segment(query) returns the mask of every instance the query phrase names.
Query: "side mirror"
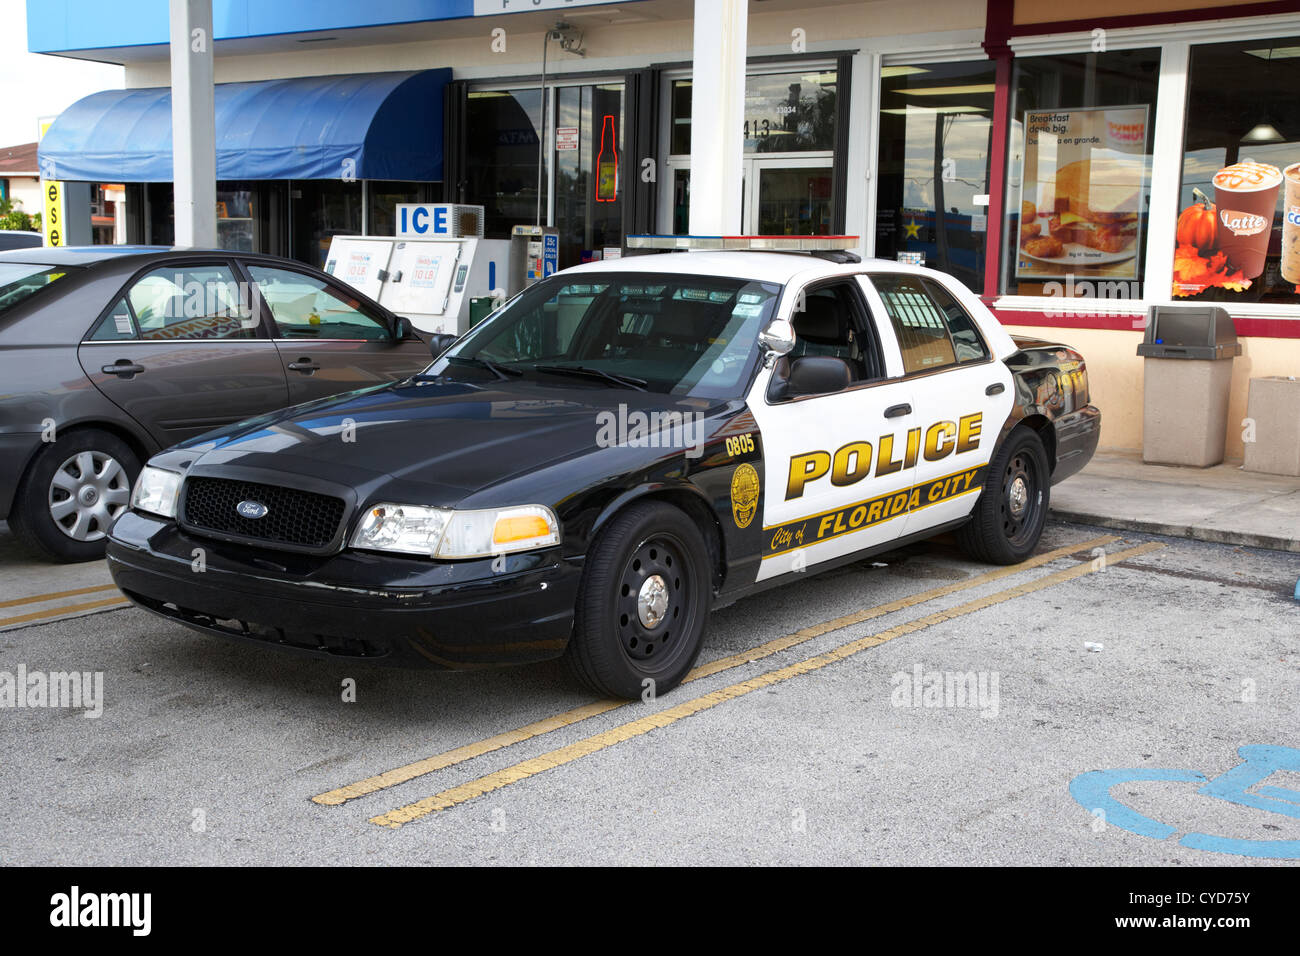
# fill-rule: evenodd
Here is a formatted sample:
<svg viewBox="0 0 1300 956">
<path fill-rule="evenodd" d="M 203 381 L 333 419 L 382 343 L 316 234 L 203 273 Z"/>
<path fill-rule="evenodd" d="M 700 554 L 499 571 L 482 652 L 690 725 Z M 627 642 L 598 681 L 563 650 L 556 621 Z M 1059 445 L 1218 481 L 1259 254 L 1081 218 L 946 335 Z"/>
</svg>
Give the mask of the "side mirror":
<svg viewBox="0 0 1300 956">
<path fill-rule="evenodd" d="M 805 395 L 827 394 L 840 391 L 852 383 L 853 376 L 849 364 L 841 358 L 830 356 L 816 356 L 804 355 L 791 360 L 782 358 L 779 362 L 769 387 L 769 398 L 773 401 L 782 401 Z"/>
<path fill-rule="evenodd" d="M 395 316 L 393 324 L 393 336 L 394 340 L 399 342 L 410 338 L 415 337 L 413 326 L 410 319 L 404 316 Z"/>
<path fill-rule="evenodd" d="M 774 357 L 784 356 L 794 348 L 795 342 L 795 335 L 792 324 L 789 320 L 777 318 L 770 321 L 758 334 L 758 341 L 761 348 Z"/>
<path fill-rule="evenodd" d="M 432 355 L 435 359 L 441 356 L 457 339 L 456 335 L 448 333 L 434 333 L 429 336 L 428 341 L 429 347 Z"/>
</svg>

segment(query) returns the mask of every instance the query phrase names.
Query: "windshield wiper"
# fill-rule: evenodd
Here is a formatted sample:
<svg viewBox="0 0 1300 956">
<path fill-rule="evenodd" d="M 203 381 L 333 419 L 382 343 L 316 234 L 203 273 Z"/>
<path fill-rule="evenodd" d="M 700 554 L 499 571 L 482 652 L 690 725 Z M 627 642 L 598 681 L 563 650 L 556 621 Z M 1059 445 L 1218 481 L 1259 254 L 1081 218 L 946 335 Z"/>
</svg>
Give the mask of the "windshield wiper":
<svg viewBox="0 0 1300 956">
<path fill-rule="evenodd" d="M 508 367 L 501 364 L 477 357 L 452 355 L 445 358 L 450 362 L 470 365 L 486 369 L 492 372 L 501 380 L 507 380 L 512 377 L 522 376 L 523 370 Z"/>
<path fill-rule="evenodd" d="M 603 379 L 610 383 L 646 392 L 647 380 L 590 367 L 563 365 L 532 365 L 533 370 L 545 373 Z"/>
</svg>

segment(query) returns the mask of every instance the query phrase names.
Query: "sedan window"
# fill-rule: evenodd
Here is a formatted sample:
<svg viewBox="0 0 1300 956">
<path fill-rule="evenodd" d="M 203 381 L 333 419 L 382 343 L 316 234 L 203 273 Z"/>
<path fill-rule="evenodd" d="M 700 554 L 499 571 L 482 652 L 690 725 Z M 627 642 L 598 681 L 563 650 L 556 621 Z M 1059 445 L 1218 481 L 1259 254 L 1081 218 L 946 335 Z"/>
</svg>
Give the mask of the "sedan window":
<svg viewBox="0 0 1300 956">
<path fill-rule="evenodd" d="M 278 330 L 278 337 L 289 339 L 352 339 L 383 340 L 391 338 L 391 334 L 386 323 L 362 311 L 358 300 L 337 292 L 320 279 L 296 271 L 262 266 L 250 265 L 249 270 L 261 295 L 270 309 Z"/>
<path fill-rule="evenodd" d="M 2 263 L 0 267 L 0 315 L 28 297 L 38 292 L 68 273 L 64 270 L 40 264 L 14 263 Z"/>
<path fill-rule="evenodd" d="M 169 340 L 255 338 L 258 324 L 256 311 L 252 310 L 231 270 L 225 265 L 175 266 L 161 267 L 140 278 L 131 288 L 127 295 L 141 338 L 148 340 Z"/>
</svg>

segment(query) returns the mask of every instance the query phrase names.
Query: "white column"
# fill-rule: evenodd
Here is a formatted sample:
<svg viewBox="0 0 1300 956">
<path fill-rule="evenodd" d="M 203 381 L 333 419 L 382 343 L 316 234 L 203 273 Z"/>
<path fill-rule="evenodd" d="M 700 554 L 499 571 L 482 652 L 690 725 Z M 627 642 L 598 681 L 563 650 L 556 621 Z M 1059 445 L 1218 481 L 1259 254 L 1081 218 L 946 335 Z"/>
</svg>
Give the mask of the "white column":
<svg viewBox="0 0 1300 956">
<path fill-rule="evenodd" d="M 689 228 L 692 235 L 738 235 L 742 228 L 743 129 L 747 34 L 747 0 L 695 0 L 691 124 L 691 173 Z"/>
<path fill-rule="evenodd" d="M 1169 303 L 1172 299 L 1173 262 L 1183 155 L 1184 127 L 1190 47 L 1187 41 L 1166 44 L 1162 51 L 1159 88 L 1152 135 L 1153 150 L 1147 237 L 1147 251 L 1143 297 L 1147 303 Z"/>
<path fill-rule="evenodd" d="M 169 0 L 175 244 L 184 247 L 217 247 L 214 109 L 214 80 L 211 0 Z"/>
<path fill-rule="evenodd" d="M 877 53 L 858 53 L 852 57 L 852 72 L 849 85 L 850 95 L 850 127 L 846 157 L 837 156 L 835 161 L 845 163 L 847 172 L 845 229 L 848 234 L 861 237 L 856 252 L 865 258 L 874 257 L 876 238 L 874 227 L 877 196 L 876 179 L 878 164 L 879 113 L 878 106 L 880 91 L 881 56 Z"/>
</svg>

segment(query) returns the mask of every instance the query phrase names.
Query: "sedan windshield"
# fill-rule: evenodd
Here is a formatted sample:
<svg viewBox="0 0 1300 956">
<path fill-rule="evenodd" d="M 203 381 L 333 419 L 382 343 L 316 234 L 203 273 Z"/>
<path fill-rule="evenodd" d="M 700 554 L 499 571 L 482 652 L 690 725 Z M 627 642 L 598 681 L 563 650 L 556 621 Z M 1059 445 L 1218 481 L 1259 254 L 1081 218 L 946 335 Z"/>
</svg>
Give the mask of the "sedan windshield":
<svg viewBox="0 0 1300 956">
<path fill-rule="evenodd" d="M 65 275 L 66 271 L 48 265 L 24 263 L 0 263 L 0 315 L 6 311 Z"/>
<path fill-rule="evenodd" d="M 671 273 L 591 273 L 554 277 L 535 284 L 494 315 L 430 367 L 429 373 L 460 376 L 565 380 L 593 387 L 626 388 L 702 398 L 731 398 L 743 393 L 758 355 L 757 332 L 770 317 L 780 289 L 779 284 Z"/>
</svg>

